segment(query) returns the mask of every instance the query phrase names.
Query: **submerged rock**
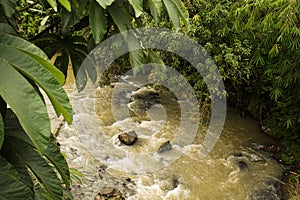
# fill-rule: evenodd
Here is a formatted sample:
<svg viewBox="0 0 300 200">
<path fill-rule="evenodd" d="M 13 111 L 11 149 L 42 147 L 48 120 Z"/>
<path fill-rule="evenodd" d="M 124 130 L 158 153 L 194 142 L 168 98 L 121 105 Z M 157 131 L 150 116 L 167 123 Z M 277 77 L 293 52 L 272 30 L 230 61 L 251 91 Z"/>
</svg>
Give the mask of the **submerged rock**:
<svg viewBox="0 0 300 200">
<path fill-rule="evenodd" d="M 167 178 L 166 179 L 161 181 L 159 185 L 162 190 L 166 191 L 170 191 L 176 188 L 180 184 L 179 181 L 178 177 L 177 177 L 173 175 L 174 176 L 171 176 Z"/>
<path fill-rule="evenodd" d="M 261 189 L 259 189 L 253 192 L 250 197 L 251 200 L 281 200 L 285 199 L 279 182 L 273 182 L 266 187 Z"/>
<path fill-rule="evenodd" d="M 237 157 L 242 157 L 244 155 L 242 153 L 238 152 L 232 154 L 234 155 L 232 156 Z"/>
<path fill-rule="evenodd" d="M 266 163 L 266 160 L 261 156 L 253 154 L 250 154 L 249 157 L 249 161 L 259 163 Z"/>
<path fill-rule="evenodd" d="M 238 164 L 238 168 L 239 166 L 240 171 L 248 171 L 249 169 L 247 163 L 243 161 L 239 161 Z"/>
<path fill-rule="evenodd" d="M 136 116 L 141 117 L 148 115 L 146 113 L 146 112 L 150 107 L 156 104 L 160 103 L 160 96 L 159 91 L 156 90 L 150 87 L 143 87 L 138 90 L 131 95 L 130 102 L 128 105 L 129 110 Z"/>
<path fill-rule="evenodd" d="M 244 158 L 250 161 L 250 162 L 261 163 L 266 163 L 265 157 L 264 159 L 263 156 L 255 153 L 241 152 L 236 152 L 232 154 L 234 155 L 233 156 L 237 158 Z"/>
<path fill-rule="evenodd" d="M 128 145 L 132 145 L 137 141 L 137 137 L 138 138 L 136 133 L 134 132 L 136 131 L 127 131 L 129 132 L 125 132 L 118 135 L 118 139 L 119 139 L 121 143 Z"/>
<path fill-rule="evenodd" d="M 103 187 L 100 192 L 96 195 L 95 200 L 124 200 L 124 199 L 121 192 L 117 189 L 112 187 Z"/>
<path fill-rule="evenodd" d="M 168 142 L 164 142 L 160 147 L 158 150 L 158 153 L 162 153 L 166 151 L 170 151 L 172 148 L 172 143 L 171 145 L 170 141 L 166 141 Z"/>
<path fill-rule="evenodd" d="M 133 101 L 138 100 L 149 101 L 147 102 L 151 101 L 156 102 L 158 101 L 159 94 L 159 91 L 156 90 L 150 87 L 144 87 L 138 90 L 133 94 L 132 93 L 131 100 Z"/>
</svg>

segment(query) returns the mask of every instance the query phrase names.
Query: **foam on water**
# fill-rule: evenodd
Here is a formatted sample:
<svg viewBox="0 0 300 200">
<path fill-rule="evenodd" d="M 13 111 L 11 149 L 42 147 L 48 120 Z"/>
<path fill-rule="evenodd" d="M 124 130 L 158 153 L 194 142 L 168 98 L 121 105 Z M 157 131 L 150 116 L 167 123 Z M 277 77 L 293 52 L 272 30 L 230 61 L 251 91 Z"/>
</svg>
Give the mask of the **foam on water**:
<svg viewBox="0 0 300 200">
<path fill-rule="evenodd" d="M 111 111 L 112 91 L 111 87 L 96 88 L 94 86 L 82 93 L 74 93 L 72 97 L 73 106 L 75 115 L 73 125 L 65 125 L 62 131 L 65 135 L 60 135 L 62 148 L 69 155 L 70 165 L 83 171 L 86 176 L 82 188 L 75 188 L 74 192 L 79 191 L 75 194 L 87 193 L 77 199 L 91 199 L 97 194 L 97 190 L 104 185 L 112 185 L 116 183 L 108 179 L 99 179 L 98 175 L 93 174 L 100 165 L 104 163 L 109 167 L 111 176 L 124 177 L 129 177 L 133 180 L 135 193 L 127 194 L 126 199 L 149 199 L 153 200 L 168 199 L 249 199 L 253 192 L 265 186 L 268 181 L 280 177 L 282 170 L 281 166 L 273 159 L 257 152 L 248 147 L 250 143 L 268 141 L 258 130 L 257 123 L 250 119 L 240 118 L 230 115 L 221 137 L 212 152 L 204 158 L 200 158 L 203 138 L 204 133 L 199 129 L 195 140 L 190 144 L 185 143 L 188 133 L 180 133 L 180 137 L 175 140 L 178 127 L 179 113 L 171 109 L 171 114 L 159 104 L 153 106 L 145 113 L 149 116 L 148 120 L 141 120 L 126 116 L 116 121 Z M 137 142 L 132 146 L 121 145 L 117 135 L 125 130 L 134 130 L 138 136 Z M 171 141 L 172 149 L 161 154 L 157 153 L 160 145 L 167 141 Z M 238 165 L 239 160 L 247 163 L 248 171 L 241 171 Z M 233 153 L 241 153 L 243 157 L 235 157 Z M 127 100 L 120 103 L 128 103 Z M 87 191 L 83 192 L 84 187 Z"/>
</svg>

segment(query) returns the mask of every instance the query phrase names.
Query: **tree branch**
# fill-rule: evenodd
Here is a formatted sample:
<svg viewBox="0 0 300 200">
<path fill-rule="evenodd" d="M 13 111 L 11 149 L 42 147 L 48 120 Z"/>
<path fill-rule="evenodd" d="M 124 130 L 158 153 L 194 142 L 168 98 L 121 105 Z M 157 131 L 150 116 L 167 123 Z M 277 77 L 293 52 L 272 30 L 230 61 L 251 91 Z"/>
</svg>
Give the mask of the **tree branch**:
<svg viewBox="0 0 300 200">
<path fill-rule="evenodd" d="M 21 12 L 26 11 L 31 8 L 37 4 L 38 4 L 38 2 L 34 2 L 34 3 L 28 5 L 24 7 L 19 9 L 18 12 Z"/>
<path fill-rule="evenodd" d="M 61 19 L 56 19 L 58 20 L 54 21 L 54 23 L 47 27 L 42 31 L 36 35 L 30 38 L 29 41 L 32 41 L 38 38 L 45 33 L 53 28 L 61 22 Z"/>
</svg>

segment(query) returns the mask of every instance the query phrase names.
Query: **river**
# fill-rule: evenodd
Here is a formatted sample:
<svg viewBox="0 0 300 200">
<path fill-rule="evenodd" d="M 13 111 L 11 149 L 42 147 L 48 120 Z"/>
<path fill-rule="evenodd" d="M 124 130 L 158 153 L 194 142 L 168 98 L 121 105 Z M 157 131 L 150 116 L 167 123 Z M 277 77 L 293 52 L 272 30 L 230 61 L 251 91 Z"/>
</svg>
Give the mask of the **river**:
<svg viewBox="0 0 300 200">
<path fill-rule="evenodd" d="M 70 86 L 66 88 L 71 99 L 74 111 L 74 120 L 72 125 L 63 124 L 57 138 L 61 146 L 62 151 L 67 155 L 67 159 L 70 167 L 76 168 L 84 174 L 83 185 L 73 182 L 72 193 L 75 199 L 94 199 L 98 193 L 108 188 L 112 188 L 125 199 L 147 199 L 151 200 L 168 199 L 198 199 L 203 200 L 228 199 L 232 200 L 253 199 L 281 199 L 277 188 L 279 180 L 282 175 L 284 168 L 273 157 L 272 153 L 261 150 L 271 146 L 275 143 L 260 130 L 257 122 L 250 118 L 237 116 L 231 109 L 227 110 L 225 125 L 221 135 L 213 149 L 206 157 L 200 158 L 199 154 L 205 133 L 204 128 L 199 128 L 191 143 L 182 147 L 177 146 L 173 141 L 180 119 L 180 110 L 178 111 L 178 102 L 169 96 L 160 95 L 165 108 L 161 111 L 163 105 L 154 105 L 141 115 L 118 117 L 113 115 L 123 116 L 123 109 L 118 114 L 118 109 L 111 106 L 114 100 L 120 104 L 133 105 L 127 101 L 122 101 L 121 97 L 113 93 L 115 87 L 109 86 L 100 87 L 90 83 L 84 91 L 79 93 Z M 120 143 L 117 137 L 122 131 L 133 130 L 137 133 L 138 139 L 134 145 L 128 146 Z M 172 161 L 166 160 L 167 164 L 161 165 L 156 160 L 163 161 L 164 157 L 157 153 L 158 148 L 166 141 L 171 141 L 172 148 L 163 153 L 171 156 L 176 155 Z M 59 121 L 50 113 L 52 120 L 52 130 L 56 127 Z M 118 93 L 127 97 L 132 94 Z M 125 81 L 116 84 L 124 84 Z M 152 90 L 148 88 L 141 89 Z"/>
</svg>

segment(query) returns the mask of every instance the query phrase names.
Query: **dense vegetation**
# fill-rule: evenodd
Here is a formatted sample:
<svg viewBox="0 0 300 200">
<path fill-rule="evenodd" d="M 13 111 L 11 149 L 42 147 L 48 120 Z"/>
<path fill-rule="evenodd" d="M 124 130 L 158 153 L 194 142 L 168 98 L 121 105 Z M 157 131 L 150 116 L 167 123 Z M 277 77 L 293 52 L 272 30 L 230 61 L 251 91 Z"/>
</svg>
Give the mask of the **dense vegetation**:
<svg viewBox="0 0 300 200">
<path fill-rule="evenodd" d="M 235 107 L 236 111 L 243 115 L 251 115 L 258 120 L 263 131 L 280 141 L 283 146 L 282 160 L 286 163 L 298 165 L 300 161 L 300 114 L 299 110 L 300 78 L 299 58 L 300 32 L 300 17 L 299 12 L 300 2 L 280 0 L 270 1 L 250 1 L 214 0 L 210 1 L 200 0 L 186 0 L 185 4 L 189 12 L 190 22 L 190 29 L 188 34 L 206 49 L 212 57 L 217 65 L 225 83 L 229 104 Z M 205 84 L 201 76 L 192 69 L 190 65 L 179 58 L 161 54 L 166 64 L 173 67 L 185 75 L 193 86 L 202 102 L 208 102 Z M 154 22 L 145 17 L 144 26 L 156 26 Z M 170 23 L 164 21 L 157 26 L 170 27 Z"/>
<path fill-rule="evenodd" d="M 246 1 L 220 0 L 185 0 L 184 4 L 178 0 L 89 0 L 74 0 L 70 2 L 66 0 L 40 0 L 36 1 L 18 0 L 0 0 L 0 119 L 0 177 L 3 182 L 0 194 L 23 195 L 39 197 L 43 195 L 50 199 L 57 199 L 65 194 L 70 184 L 69 168 L 50 134 L 50 128 L 45 105 L 38 87 L 44 90 L 50 99 L 58 115 L 62 113 L 68 123 L 72 122 L 72 111 L 67 98 L 62 88 L 68 65 L 70 62 L 76 75 L 84 58 L 101 41 L 118 32 L 142 26 L 155 26 L 172 28 L 176 31 L 183 31 L 202 45 L 209 53 L 217 65 L 225 83 L 229 103 L 240 113 L 254 116 L 260 123 L 262 129 L 269 135 L 278 139 L 283 145 L 282 159 L 285 163 L 299 165 L 300 161 L 300 52 L 300 2 L 296 0 L 264 0 L 260 1 L 250 0 Z M 170 55 L 165 52 L 146 51 L 133 51 L 119 62 L 125 66 L 130 65 L 135 67 L 150 60 L 163 61 L 177 70 L 189 80 L 202 102 L 209 104 L 209 95 L 206 91 L 205 83 L 199 74 L 188 63 L 174 55 Z M 96 79 L 88 70 L 77 84 L 79 89 L 83 87 L 87 78 Z M 48 61 L 54 57 L 53 61 L 58 70 Z M 129 49 L 133 41 L 127 38 Z M 17 187 L 21 193 L 15 192 Z"/>
<path fill-rule="evenodd" d="M 40 0 L 35 2 L 23 0 L 0 0 L 0 128 L 0 199 L 54 199 L 71 198 L 69 191 L 72 175 L 65 159 L 51 134 L 50 123 L 45 103 L 45 95 L 49 98 L 58 116 L 62 114 L 68 123 L 72 123 L 72 110 L 69 100 L 62 87 L 65 81 L 65 75 L 70 62 L 76 76 L 81 64 L 91 49 L 109 35 L 135 27 L 139 26 L 139 18 L 144 12 L 148 12 L 157 22 L 161 20 L 162 16 L 169 16 L 176 30 L 180 29 L 180 20 L 185 22 L 187 28 L 189 24 L 187 11 L 181 1 L 177 0 L 149 1 L 144 5 L 142 1 L 136 0 L 125 1 L 121 0 L 88 1 L 82 0 L 73 0 L 70 4 L 69 0 L 59 0 L 59 4 L 54 0 Z M 78 89 L 82 89 L 85 85 L 88 76 L 95 81 L 94 65 L 82 75 L 77 83 Z M 128 54 L 132 66 L 139 65 L 139 59 L 146 56 L 143 51 L 133 51 Z M 133 43 L 128 35 L 127 39 L 128 49 Z M 49 59 L 52 59 L 53 66 Z M 46 94 L 42 95 L 41 90 Z"/>
<path fill-rule="evenodd" d="M 191 19 L 191 28 L 190 35 L 194 37 L 201 45 L 205 46 L 213 58 L 223 76 L 230 103 L 236 107 L 240 113 L 249 113 L 260 121 L 261 128 L 269 135 L 278 139 L 282 142 L 285 152 L 281 158 L 287 163 L 292 163 L 296 164 L 300 162 L 300 114 L 299 110 L 300 80 L 299 56 L 300 34 L 300 17 L 299 13 L 300 1 L 286 1 L 282 0 L 270 1 L 208 1 L 210 2 L 198 0 L 196 1 L 191 1 L 187 3 Z"/>
</svg>

